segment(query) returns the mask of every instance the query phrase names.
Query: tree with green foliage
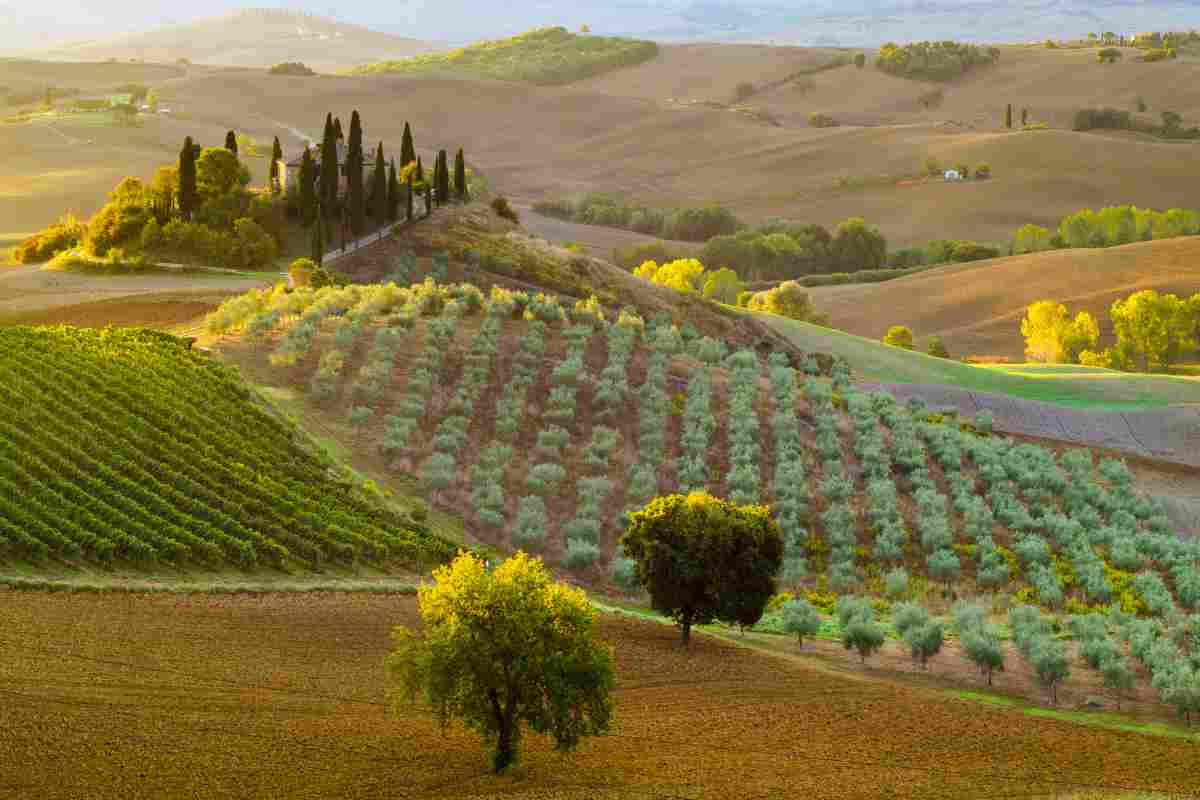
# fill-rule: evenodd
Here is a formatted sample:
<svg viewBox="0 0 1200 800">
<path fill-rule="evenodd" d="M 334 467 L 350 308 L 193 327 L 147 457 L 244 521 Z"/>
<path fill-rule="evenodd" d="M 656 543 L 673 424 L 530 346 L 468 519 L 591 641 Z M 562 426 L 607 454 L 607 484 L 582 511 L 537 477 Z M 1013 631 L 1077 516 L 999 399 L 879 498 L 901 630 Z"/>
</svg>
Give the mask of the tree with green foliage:
<svg viewBox="0 0 1200 800">
<path fill-rule="evenodd" d="M 456 154 L 454 177 L 455 194 L 459 202 L 464 203 L 470 201 L 470 195 L 466 172 L 464 150 L 460 147 Z"/>
<path fill-rule="evenodd" d="M 1108 63 L 1109 64 L 1115 63 L 1123 57 L 1121 51 L 1115 48 L 1110 47 L 1101 49 L 1097 54 L 1098 62 L 1102 64 Z"/>
<path fill-rule="evenodd" d="M 447 151 L 443 148 L 439 153 L 440 170 L 438 184 L 438 196 L 439 204 L 443 205 L 450 202 L 451 194 L 451 179 Z"/>
<path fill-rule="evenodd" d="M 934 357 L 948 359 L 951 357 L 949 352 L 943 340 L 940 336 L 931 336 L 927 345 L 927 354 Z"/>
<path fill-rule="evenodd" d="M 1118 655 L 1113 656 L 1101 662 L 1100 669 L 1103 685 L 1111 691 L 1118 711 L 1120 707 L 1121 699 L 1136 685 L 1136 676 L 1130 668 L 1126 659 Z"/>
<path fill-rule="evenodd" d="M 738 295 L 743 291 L 744 285 L 735 271 L 727 268 L 721 268 L 704 274 L 702 296 L 725 304 L 732 305 L 736 303 Z"/>
<path fill-rule="evenodd" d="M 1048 635 L 1042 635 L 1030 647 L 1030 659 L 1039 683 L 1048 690 L 1052 706 L 1057 704 L 1057 686 L 1070 676 L 1070 667 L 1065 648 L 1062 643 Z"/>
<path fill-rule="evenodd" d="M 703 492 L 693 492 L 685 496 L 677 494 L 654 499 L 642 509 L 633 513 L 620 542 L 627 556 L 636 563 L 639 582 L 646 589 L 656 610 L 672 618 L 681 627 L 683 647 L 688 647 L 692 626 L 718 620 L 750 626 L 759 620 L 775 589 L 775 577 L 782 566 L 783 539 L 778 525 L 764 506 L 739 506 Z"/>
<path fill-rule="evenodd" d="M 334 117 L 333 122 L 333 129 L 335 137 L 335 141 L 345 141 L 345 138 L 342 125 L 339 117 Z"/>
<path fill-rule="evenodd" d="M 319 196 L 321 205 L 327 217 L 333 219 L 338 207 L 338 171 L 337 138 L 331 112 L 327 117 L 320 150 Z"/>
<path fill-rule="evenodd" d="M 276 135 L 273 144 L 269 179 L 272 193 L 277 194 L 281 191 L 280 168 L 280 164 L 283 158 L 283 154 L 281 144 L 278 137 Z"/>
<path fill-rule="evenodd" d="M 320 210 L 315 177 L 315 166 L 310 149 L 306 146 L 303 151 L 298 175 L 299 187 L 299 209 L 301 218 L 304 225 L 310 224 Z"/>
<path fill-rule="evenodd" d="M 798 644 L 802 649 L 804 636 L 812 637 L 819 631 L 821 624 L 821 616 L 818 610 L 805 598 L 798 598 L 789 601 L 784 605 L 782 611 L 784 632 L 797 635 Z"/>
<path fill-rule="evenodd" d="M 965 655 L 980 671 L 981 675 L 985 676 L 989 687 L 993 685 L 993 672 L 1003 671 L 1005 661 L 1003 644 L 997 632 L 989 626 L 964 630 L 960 635 L 960 641 Z"/>
<path fill-rule="evenodd" d="M 855 55 L 854 60 L 855 66 L 859 69 L 864 68 L 866 61 L 866 57 L 864 53 L 859 53 Z"/>
<path fill-rule="evenodd" d="M 877 228 L 867 225 L 862 217 L 851 217 L 839 225 L 835 231 L 830 246 L 831 254 L 836 270 L 851 271 L 882 268 L 886 263 L 886 240 Z"/>
<path fill-rule="evenodd" d="M 236 155 L 227 149 L 228 148 L 206 148 L 195 163 L 196 185 L 199 196 L 204 200 L 209 200 L 226 195 L 238 188 L 244 187 L 249 179 L 249 174 L 239 162 Z"/>
<path fill-rule="evenodd" d="M 846 650 L 854 650 L 859 653 L 861 663 L 865 663 L 866 659 L 881 649 L 885 640 L 884 630 L 874 621 L 873 616 L 860 615 L 851 619 L 842 628 L 842 641 Z"/>
<path fill-rule="evenodd" d="M 1123 349 L 1141 362 L 1141 371 L 1168 371 L 1181 354 L 1196 348 L 1197 321 L 1200 317 L 1200 304 L 1194 299 L 1187 301 L 1169 293 L 1161 294 L 1153 290 L 1143 290 L 1113 303 L 1110 312 L 1118 347 Z"/>
<path fill-rule="evenodd" d="M 387 223 L 389 214 L 389 202 L 388 191 L 389 185 L 387 167 L 383 151 L 383 144 L 381 140 L 377 148 L 372 179 L 371 197 L 373 217 L 377 226 L 382 227 Z"/>
<path fill-rule="evenodd" d="M 1066 307 L 1051 300 L 1039 300 L 1030 305 L 1021 324 L 1021 331 L 1026 343 L 1026 354 L 1029 359 L 1046 363 L 1078 363 L 1080 354 L 1096 347 L 1099 336 L 1099 326 L 1093 316 L 1086 312 L 1080 312 L 1074 320 L 1070 319 Z"/>
<path fill-rule="evenodd" d="M 403 132 L 401 150 L 401 168 L 417 160 L 414 145 L 413 137 L 409 123 L 406 120 Z"/>
<path fill-rule="evenodd" d="M 199 204 L 197 189 L 196 164 L 196 154 L 193 142 L 190 136 L 185 139 L 180 155 L 178 171 L 179 181 L 178 206 L 181 218 L 185 221 L 190 221 L 194 212 Z"/>
<path fill-rule="evenodd" d="M 233 130 L 228 130 L 225 141 L 225 148 L 229 151 L 236 157 L 238 154 L 238 148 L 236 132 Z"/>
<path fill-rule="evenodd" d="M 912 331 L 908 327 L 901 325 L 895 325 L 890 327 L 882 341 L 886 345 L 900 348 L 910 350 L 914 349 L 914 339 Z"/>
<path fill-rule="evenodd" d="M 363 235 L 366 227 L 366 204 L 363 180 L 363 166 L 364 158 L 362 125 L 358 110 L 353 110 L 346 152 L 347 196 L 348 215 L 351 232 L 356 236 Z"/>
<path fill-rule="evenodd" d="M 615 682 L 612 653 L 594 640 L 595 613 L 583 591 L 554 581 L 540 560 L 519 552 L 490 571 L 483 560 L 466 552 L 433 572 L 434 584 L 420 587 L 417 601 L 424 628 L 420 632 L 399 626 L 393 630 L 394 647 L 386 660 L 386 668 L 399 685 L 393 696 L 395 714 L 405 715 L 403 704 L 421 697 L 431 706 L 443 730 L 451 720 L 460 720 L 494 745 L 492 768 L 499 774 L 517 762 L 523 727 L 553 737 L 557 751 L 574 751 L 583 737 L 605 734 L 610 727 L 613 709 L 610 694 Z"/>
<path fill-rule="evenodd" d="M 928 660 L 940 652 L 944 642 L 944 631 L 941 623 L 931 620 L 922 624 L 912 627 L 903 634 L 904 643 L 916 663 L 924 670 L 928 670 Z"/>
</svg>

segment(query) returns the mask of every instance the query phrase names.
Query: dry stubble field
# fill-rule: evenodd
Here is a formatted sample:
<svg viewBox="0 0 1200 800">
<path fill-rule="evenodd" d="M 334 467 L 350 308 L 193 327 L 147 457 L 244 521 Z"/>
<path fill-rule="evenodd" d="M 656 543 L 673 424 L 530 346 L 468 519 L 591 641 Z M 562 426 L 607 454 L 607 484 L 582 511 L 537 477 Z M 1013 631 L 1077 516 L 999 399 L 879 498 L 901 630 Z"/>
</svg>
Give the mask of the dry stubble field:
<svg viewBox="0 0 1200 800">
<path fill-rule="evenodd" d="M 1140 787 L 1183 793 L 1200 791 L 1195 743 L 1088 728 L 959 701 L 923 689 L 858 680 L 701 636 L 687 655 L 676 649 L 677 632 L 663 625 L 603 616 L 598 635 L 616 650 L 616 724 L 610 736 L 588 742 L 566 763 L 535 737 L 527 738 L 524 764 L 515 777 L 489 778 L 485 754 L 474 735 L 455 725 L 443 738 L 429 714 L 409 709 L 399 721 L 388 718 L 383 664 L 391 626 L 415 621 L 414 598 L 372 595 L 283 595 L 218 597 L 202 595 L 73 595 L 0 592 L 0 682 L 5 718 L 0 739 L 0 796 L 48 798 L 257 797 L 316 798 L 470 796 L 648 798 L 652 797 L 977 798 L 1064 795 L 1092 787 Z"/>
</svg>

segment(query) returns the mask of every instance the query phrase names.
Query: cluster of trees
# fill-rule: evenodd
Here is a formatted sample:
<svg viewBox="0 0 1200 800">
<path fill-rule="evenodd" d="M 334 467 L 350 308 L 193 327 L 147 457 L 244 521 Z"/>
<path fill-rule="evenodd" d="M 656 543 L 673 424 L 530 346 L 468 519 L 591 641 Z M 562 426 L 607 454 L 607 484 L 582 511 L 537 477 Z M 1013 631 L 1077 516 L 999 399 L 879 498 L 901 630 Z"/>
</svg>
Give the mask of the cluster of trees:
<svg viewBox="0 0 1200 800">
<path fill-rule="evenodd" d="M 421 159 L 416 153 L 410 125 L 406 122 L 402 139 L 399 171 L 395 159 L 386 160 L 382 142 L 378 143 L 370 160 L 364 150 L 362 124 L 359 111 L 352 112 L 348 138 L 342 135 L 341 120 L 328 113 L 321 144 L 316 155 L 306 146 L 302 154 L 298 178 L 289 188 L 288 206 L 306 227 L 312 227 L 312 258 L 320 265 L 325 250 L 327 226 L 339 227 L 343 248 L 349 238 L 363 235 L 372 227 L 381 227 L 400 218 L 402 204 L 406 220 L 414 217 L 414 196 L 424 194 L 427 215 L 435 207 L 454 201 L 465 202 L 470 198 L 469 179 L 462 148 L 457 151 L 452 178 L 446 149 L 437 153 L 432 172 L 427 175 Z M 278 187 L 278 140 L 272 165 L 272 186 Z"/>
<path fill-rule="evenodd" d="M 720 235 L 731 234 L 744 227 L 731 211 L 719 206 L 689 207 L 667 210 L 628 204 L 621 198 L 601 193 L 591 193 L 580 196 L 535 203 L 533 210 L 538 213 L 573 222 L 619 228 L 667 239 L 702 242 Z"/>
<path fill-rule="evenodd" d="M 1012 244 L 1012 253 L 1017 254 L 1067 248 L 1096 248 L 1200 234 L 1200 213 L 1192 210 L 1175 208 L 1164 211 L 1127 206 L 1104 207 L 1098 211 L 1084 209 L 1063 219 L 1055 232 L 1033 224 L 1026 224 L 1015 232 Z"/>
<path fill-rule="evenodd" d="M 978 66 L 996 64 L 1001 54 L 997 47 L 983 48 L 978 46 L 951 41 L 922 41 L 901 46 L 890 42 L 883 45 L 876 60 L 876 66 L 883 71 L 896 76 L 915 79 L 948 80 L 955 78 Z"/>
<path fill-rule="evenodd" d="M 1010 103 L 1006 105 L 1005 118 L 1005 127 L 1011 130 L 1014 126 L 1014 106 Z M 1023 129 L 1029 124 L 1028 119 L 1028 108 L 1022 108 L 1020 115 L 1020 123 Z"/>
<path fill-rule="evenodd" d="M 846 272 L 877 269 L 885 267 L 887 254 L 886 239 L 875 226 L 870 226 L 860 217 L 852 217 L 843 222 L 831 234 L 824 226 L 812 224 L 801 225 L 784 221 L 772 221 L 752 230 L 744 230 L 734 234 L 718 236 L 706 242 L 699 256 L 705 263 L 725 265 L 752 281 L 788 279 L 811 274 Z"/>
<path fill-rule="evenodd" d="M 889 328 L 882 340 L 883 344 L 908 350 L 914 350 L 914 337 L 911 329 L 903 325 L 894 325 Z M 943 340 L 937 336 L 931 336 L 927 343 L 927 355 L 942 358 L 950 358 L 949 352 Z"/>
<path fill-rule="evenodd" d="M 1195 350 L 1200 332 L 1200 292 L 1187 299 L 1169 293 L 1161 294 L 1153 290 L 1143 290 L 1116 301 L 1110 307 L 1110 316 L 1117 343 L 1103 351 L 1098 351 L 1099 325 L 1091 314 L 1080 311 L 1072 321 L 1065 306 L 1050 300 L 1041 300 L 1030 305 L 1020 327 L 1026 342 L 1026 353 L 1031 359 L 1048 363 L 1075 363 L 1127 371 L 1166 372 L 1185 355 Z"/>
<path fill-rule="evenodd" d="M 301 62 L 282 62 L 271 67 L 267 72 L 272 75 L 309 76 L 316 75 L 316 72 Z"/>
<path fill-rule="evenodd" d="M 1097 129 L 1132 130 L 1155 134 L 1167 139 L 1193 139 L 1200 138 L 1200 127 L 1184 128 L 1182 116 L 1172 111 L 1160 111 L 1161 124 L 1157 125 L 1145 120 L 1134 117 L 1130 112 L 1111 108 L 1081 109 L 1076 112 L 1073 119 L 1073 131 L 1085 131 Z"/>
</svg>

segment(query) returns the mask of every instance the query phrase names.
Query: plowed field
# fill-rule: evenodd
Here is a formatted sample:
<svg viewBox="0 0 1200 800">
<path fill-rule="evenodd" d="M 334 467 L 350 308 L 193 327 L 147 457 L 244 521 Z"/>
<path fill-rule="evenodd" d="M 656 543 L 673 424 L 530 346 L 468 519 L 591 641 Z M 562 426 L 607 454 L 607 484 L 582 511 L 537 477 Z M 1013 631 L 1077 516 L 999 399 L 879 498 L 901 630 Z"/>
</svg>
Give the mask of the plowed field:
<svg viewBox="0 0 1200 800">
<path fill-rule="evenodd" d="M 399 721 L 388 718 L 382 665 L 392 624 L 414 622 L 414 599 L 364 595 L 278 595 L 261 597 L 0 594 L 0 766 L 0 798 L 342 798 L 483 796 L 646 798 L 653 797 L 974 798 L 1054 795 L 1107 786 L 1193 793 L 1200 791 L 1196 746 L 1190 742 L 1092 729 L 952 700 L 924 690 L 840 677 L 700 636 L 689 655 L 675 650 L 676 632 L 659 625 L 604 617 L 599 635 L 615 648 L 618 676 L 616 723 L 611 736 L 586 743 L 577 755 L 563 762 L 538 737 L 527 738 L 524 763 L 515 777 L 487 777 L 485 754 L 472 734 L 453 726 L 443 738 L 428 714 L 409 709 Z"/>
</svg>

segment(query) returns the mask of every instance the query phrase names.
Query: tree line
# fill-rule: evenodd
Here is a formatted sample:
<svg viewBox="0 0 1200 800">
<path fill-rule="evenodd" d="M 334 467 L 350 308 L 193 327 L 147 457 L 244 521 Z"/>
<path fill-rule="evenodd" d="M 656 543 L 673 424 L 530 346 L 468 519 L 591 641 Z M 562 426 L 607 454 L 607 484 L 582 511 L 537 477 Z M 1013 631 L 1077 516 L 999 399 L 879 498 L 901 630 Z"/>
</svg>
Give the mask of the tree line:
<svg viewBox="0 0 1200 800">
<path fill-rule="evenodd" d="M 893 42 L 885 43 L 880 49 L 875 64 L 880 70 L 899 77 L 934 80 L 949 80 L 960 76 L 977 67 L 998 63 L 1001 51 L 996 47 L 983 48 L 975 45 L 948 41 L 925 41 L 900 45 Z"/>
</svg>

